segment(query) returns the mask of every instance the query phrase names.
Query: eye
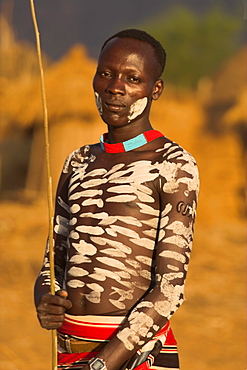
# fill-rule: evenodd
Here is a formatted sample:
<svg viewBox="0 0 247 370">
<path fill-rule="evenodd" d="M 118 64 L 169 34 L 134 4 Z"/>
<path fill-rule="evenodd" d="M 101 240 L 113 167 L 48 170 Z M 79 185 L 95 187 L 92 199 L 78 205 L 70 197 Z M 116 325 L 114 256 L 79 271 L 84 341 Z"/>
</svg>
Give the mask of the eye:
<svg viewBox="0 0 247 370">
<path fill-rule="evenodd" d="M 111 73 L 106 71 L 98 71 L 99 76 L 107 78 L 111 77 Z"/>
<path fill-rule="evenodd" d="M 140 83 L 141 81 L 139 77 L 134 76 L 130 76 L 129 78 L 128 76 L 128 80 L 133 83 Z"/>
</svg>

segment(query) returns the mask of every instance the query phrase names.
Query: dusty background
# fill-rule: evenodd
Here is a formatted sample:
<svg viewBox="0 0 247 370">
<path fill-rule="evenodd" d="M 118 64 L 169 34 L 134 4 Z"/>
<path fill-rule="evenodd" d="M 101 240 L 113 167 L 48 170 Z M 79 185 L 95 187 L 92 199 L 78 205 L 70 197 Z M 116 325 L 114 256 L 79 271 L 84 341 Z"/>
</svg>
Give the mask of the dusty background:
<svg viewBox="0 0 247 370">
<path fill-rule="evenodd" d="M 154 127 L 173 140 L 178 142 L 194 155 L 198 163 L 201 179 L 201 188 L 192 257 L 186 287 L 186 301 L 171 320 L 179 345 L 182 370 L 246 370 L 246 300 L 245 291 L 246 263 L 246 135 L 246 47 L 224 63 L 216 74 L 201 80 L 194 92 L 167 85 L 163 98 L 155 103 L 151 119 Z M 51 368 L 51 333 L 41 329 L 38 323 L 33 303 L 33 285 L 41 265 L 48 228 L 48 218 L 45 185 L 44 147 L 42 129 L 42 113 L 35 51 L 29 46 L 17 43 L 11 30 L 0 21 L 1 30 L 5 30 L 5 42 L 1 45 L 5 63 L 0 74 L 0 114 L 1 118 L 0 133 L 1 154 L 0 161 L 1 187 L 0 211 L 0 370 L 46 370 Z M 47 94 L 49 105 L 52 174 L 54 189 L 65 157 L 70 151 L 84 144 L 98 141 L 99 136 L 105 129 L 97 115 L 90 86 L 96 63 L 88 57 L 84 47 L 77 45 L 55 64 L 45 60 Z"/>
<path fill-rule="evenodd" d="M 238 139 L 231 133 L 225 134 L 220 138 L 201 132 L 199 137 L 195 134 L 188 146 L 197 159 L 201 175 L 201 190 L 195 232 L 194 248 L 188 275 L 186 292 L 187 300 L 172 319 L 172 324 L 179 343 L 181 362 L 181 370 L 208 370 L 212 369 L 223 370 L 245 370 L 245 322 L 246 220 L 244 215 L 245 201 L 243 196 L 244 178 L 244 165 L 242 149 Z M 26 193 L 12 195 L 12 200 L 1 200 L 0 205 L 0 241 L 1 247 L 0 266 L 1 270 L 0 295 L 0 345 L 1 349 L 0 370 L 45 370 L 50 368 L 51 358 L 50 354 L 51 340 L 50 333 L 40 328 L 36 318 L 33 302 L 33 285 L 42 261 L 48 225 L 46 195 L 39 192 L 39 197 L 29 198 Z"/>
<path fill-rule="evenodd" d="M 246 349 L 245 334 L 245 260 L 246 246 L 245 223 L 239 219 L 234 219 L 228 211 L 224 209 L 229 218 L 221 218 L 220 222 L 215 223 L 207 222 L 203 215 L 203 206 L 200 206 L 196 227 L 194 246 L 187 282 L 187 300 L 177 312 L 172 320 L 172 324 L 179 344 L 182 370 L 190 370 L 194 369 L 203 370 L 215 369 L 220 370 L 245 370 L 245 353 Z M 4 370 L 46 370 L 51 368 L 51 334 L 39 327 L 33 304 L 33 285 L 42 260 L 44 247 L 47 231 L 47 208 L 45 199 L 31 203 L 6 201 L 1 202 L 1 221 L 0 240 L 1 244 L 0 319 L 1 332 L 0 337 L 1 356 L 0 361 L 0 368 Z M 201 192 L 201 201 L 206 196 Z M 212 213 L 218 210 L 212 208 Z"/>
</svg>

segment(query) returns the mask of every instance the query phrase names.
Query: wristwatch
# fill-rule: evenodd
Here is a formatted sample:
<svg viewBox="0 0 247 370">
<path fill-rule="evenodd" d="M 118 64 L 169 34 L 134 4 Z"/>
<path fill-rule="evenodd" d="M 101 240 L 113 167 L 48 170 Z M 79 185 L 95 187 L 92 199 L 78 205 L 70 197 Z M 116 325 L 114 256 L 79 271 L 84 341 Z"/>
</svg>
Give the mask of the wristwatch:
<svg viewBox="0 0 247 370">
<path fill-rule="evenodd" d="M 90 360 L 89 361 L 88 363 L 90 370 L 107 370 L 106 364 L 105 363 L 102 359 L 98 358 L 94 358 Z"/>
</svg>

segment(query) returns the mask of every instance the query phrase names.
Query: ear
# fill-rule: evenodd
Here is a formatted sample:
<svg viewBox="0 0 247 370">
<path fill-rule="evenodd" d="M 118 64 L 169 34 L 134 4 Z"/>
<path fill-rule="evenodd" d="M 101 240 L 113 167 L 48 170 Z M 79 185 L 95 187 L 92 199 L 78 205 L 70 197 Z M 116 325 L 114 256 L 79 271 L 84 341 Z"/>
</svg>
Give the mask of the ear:
<svg viewBox="0 0 247 370">
<path fill-rule="evenodd" d="M 161 95 L 163 91 L 164 85 L 164 83 L 162 79 L 160 79 L 156 81 L 153 88 L 152 97 L 153 100 L 157 100 Z"/>
</svg>

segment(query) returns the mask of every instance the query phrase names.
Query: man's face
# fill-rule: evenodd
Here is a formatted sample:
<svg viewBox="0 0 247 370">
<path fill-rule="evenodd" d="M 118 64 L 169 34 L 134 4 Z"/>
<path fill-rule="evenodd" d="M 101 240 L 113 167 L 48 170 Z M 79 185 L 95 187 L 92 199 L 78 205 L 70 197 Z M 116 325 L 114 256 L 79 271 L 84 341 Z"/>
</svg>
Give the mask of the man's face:
<svg viewBox="0 0 247 370">
<path fill-rule="evenodd" d="M 97 106 L 103 120 L 109 125 L 120 127 L 142 118 L 148 118 L 152 99 L 158 99 L 162 91 L 163 85 L 161 80 L 157 80 L 157 73 L 158 63 L 156 59 L 154 51 L 151 45 L 131 38 L 114 38 L 108 42 L 99 57 L 98 66 L 93 82 L 93 86 L 95 93 Z"/>
</svg>

